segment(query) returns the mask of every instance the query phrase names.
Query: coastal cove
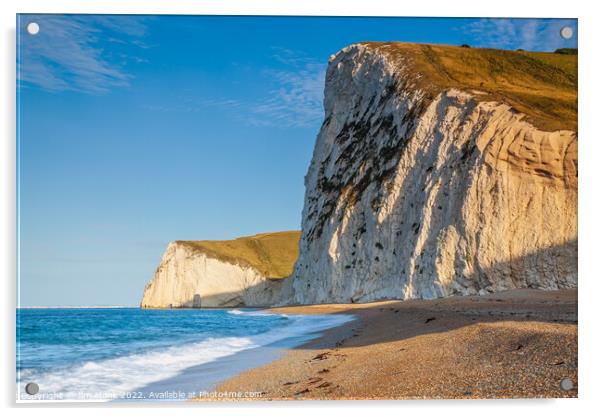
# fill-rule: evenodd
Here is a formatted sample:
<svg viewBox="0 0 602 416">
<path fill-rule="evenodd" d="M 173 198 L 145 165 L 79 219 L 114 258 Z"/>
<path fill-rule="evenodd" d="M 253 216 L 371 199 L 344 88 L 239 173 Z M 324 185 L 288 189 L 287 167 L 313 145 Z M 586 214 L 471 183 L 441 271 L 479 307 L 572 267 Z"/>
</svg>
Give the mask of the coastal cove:
<svg viewBox="0 0 602 416">
<path fill-rule="evenodd" d="M 212 401 L 410 400 L 574 398 L 587 396 L 585 375 L 578 373 L 579 159 L 577 19 L 256 16 L 17 14 L 17 23 L 16 356 L 16 402 L 22 403 L 109 402 L 109 407 L 147 407 L 148 403 L 230 407 Z M 41 34 L 28 32 L 33 23 Z"/>
</svg>

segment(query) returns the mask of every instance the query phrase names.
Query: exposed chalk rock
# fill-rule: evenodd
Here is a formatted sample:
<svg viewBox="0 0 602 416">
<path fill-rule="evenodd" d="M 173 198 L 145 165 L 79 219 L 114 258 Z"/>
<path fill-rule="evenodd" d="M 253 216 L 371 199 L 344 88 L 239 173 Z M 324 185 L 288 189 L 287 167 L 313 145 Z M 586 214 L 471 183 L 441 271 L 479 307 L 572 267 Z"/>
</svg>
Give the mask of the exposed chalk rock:
<svg viewBox="0 0 602 416">
<path fill-rule="evenodd" d="M 362 43 L 348 47 L 331 57 L 327 70 L 324 101 L 325 115 L 305 181 L 306 188 L 301 234 L 279 234 L 275 240 L 262 235 L 224 242 L 171 242 L 152 281 L 145 288 L 142 307 L 213 307 L 365 302 L 383 299 L 407 299 L 480 294 L 518 288 L 556 289 L 577 287 L 577 176 L 576 57 L 427 45 Z"/>
<path fill-rule="evenodd" d="M 383 45 L 357 44 L 346 48 L 331 58 L 327 71 L 325 91 L 325 118 L 317 139 L 310 167 L 305 179 L 306 189 L 299 257 L 295 267 L 292 296 L 279 303 L 366 302 L 381 299 L 432 298 L 453 295 L 469 295 L 518 288 L 555 289 L 577 287 L 577 134 L 569 130 L 544 131 L 534 126 L 524 114 L 501 102 L 492 101 L 481 92 L 447 88 L 436 91 L 420 86 L 427 83 L 417 71 L 411 54 L 391 55 Z"/>
<path fill-rule="evenodd" d="M 292 270 L 297 255 L 299 231 L 263 234 L 227 241 L 177 241 L 169 244 L 152 280 L 146 285 L 141 303 L 142 308 L 161 308 L 236 307 L 243 306 L 254 307 L 263 307 L 273 305 L 282 298 L 281 291 L 291 284 L 291 279 L 284 279 Z"/>
</svg>

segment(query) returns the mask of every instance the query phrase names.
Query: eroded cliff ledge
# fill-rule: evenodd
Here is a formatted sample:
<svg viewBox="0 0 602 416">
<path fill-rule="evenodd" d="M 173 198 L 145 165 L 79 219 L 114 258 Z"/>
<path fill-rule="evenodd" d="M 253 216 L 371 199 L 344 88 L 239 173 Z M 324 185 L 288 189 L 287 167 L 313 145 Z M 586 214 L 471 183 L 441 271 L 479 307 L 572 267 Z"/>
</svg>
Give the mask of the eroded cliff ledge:
<svg viewBox="0 0 602 416">
<path fill-rule="evenodd" d="M 273 305 L 282 299 L 281 291 L 290 283 L 290 279 L 283 279 L 292 273 L 294 263 L 298 255 L 299 231 L 293 231 L 260 234 L 253 236 L 224 241 L 176 241 L 169 244 L 152 280 L 146 285 L 140 307 L 148 308 L 215 307 L 236 307 L 240 306 L 261 307 Z"/>
<path fill-rule="evenodd" d="M 576 56 L 392 43 L 366 43 L 349 46 L 331 58 L 327 71 L 325 91 L 325 118 L 317 139 L 311 164 L 305 179 L 306 189 L 299 257 L 293 274 L 292 295 L 279 303 L 365 302 L 380 299 L 432 298 L 457 294 L 477 294 L 517 288 L 555 289 L 577 287 L 577 105 Z"/>
</svg>

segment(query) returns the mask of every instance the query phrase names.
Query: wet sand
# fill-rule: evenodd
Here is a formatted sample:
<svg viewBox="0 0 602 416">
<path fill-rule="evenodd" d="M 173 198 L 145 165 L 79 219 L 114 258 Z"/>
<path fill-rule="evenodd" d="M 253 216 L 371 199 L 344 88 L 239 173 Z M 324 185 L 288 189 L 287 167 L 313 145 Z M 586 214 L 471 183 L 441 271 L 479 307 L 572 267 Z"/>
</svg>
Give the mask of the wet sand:
<svg viewBox="0 0 602 416">
<path fill-rule="evenodd" d="M 373 399 L 534 398 L 577 397 L 577 290 L 548 291 L 516 290 L 486 296 L 454 297 L 444 299 L 380 302 L 367 304 L 323 305 L 275 308 L 274 312 L 294 314 L 319 314 L 340 313 L 353 314 L 358 318 L 352 322 L 325 332 L 321 337 L 289 351 L 281 358 L 266 365 L 246 371 L 218 385 L 216 392 L 260 392 L 259 400 Z M 563 378 L 570 378 L 574 384 L 574 389 L 565 392 L 559 387 Z"/>
</svg>

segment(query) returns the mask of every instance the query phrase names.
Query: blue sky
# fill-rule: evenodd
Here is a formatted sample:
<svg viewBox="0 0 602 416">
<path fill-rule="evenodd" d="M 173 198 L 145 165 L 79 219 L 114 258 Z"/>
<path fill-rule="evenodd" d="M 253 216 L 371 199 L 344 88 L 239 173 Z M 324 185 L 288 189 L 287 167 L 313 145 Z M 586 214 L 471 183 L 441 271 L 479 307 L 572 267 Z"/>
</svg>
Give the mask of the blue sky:
<svg viewBox="0 0 602 416">
<path fill-rule="evenodd" d="M 20 305 L 138 305 L 145 283 L 151 278 L 168 241 L 182 239 L 226 239 L 262 232 L 300 228 L 304 189 L 303 182 L 321 121 L 324 77 L 328 57 L 346 45 L 361 41 L 406 41 L 548 51 L 561 47 L 576 47 L 576 37 L 565 41 L 558 35 L 561 27 L 569 25 L 577 34 L 576 20 L 496 19 L 235 17 L 171 16 L 21 15 L 18 19 L 17 40 L 20 219 Z M 33 37 L 24 28 L 31 20 L 38 23 L 41 31 Z"/>
</svg>

